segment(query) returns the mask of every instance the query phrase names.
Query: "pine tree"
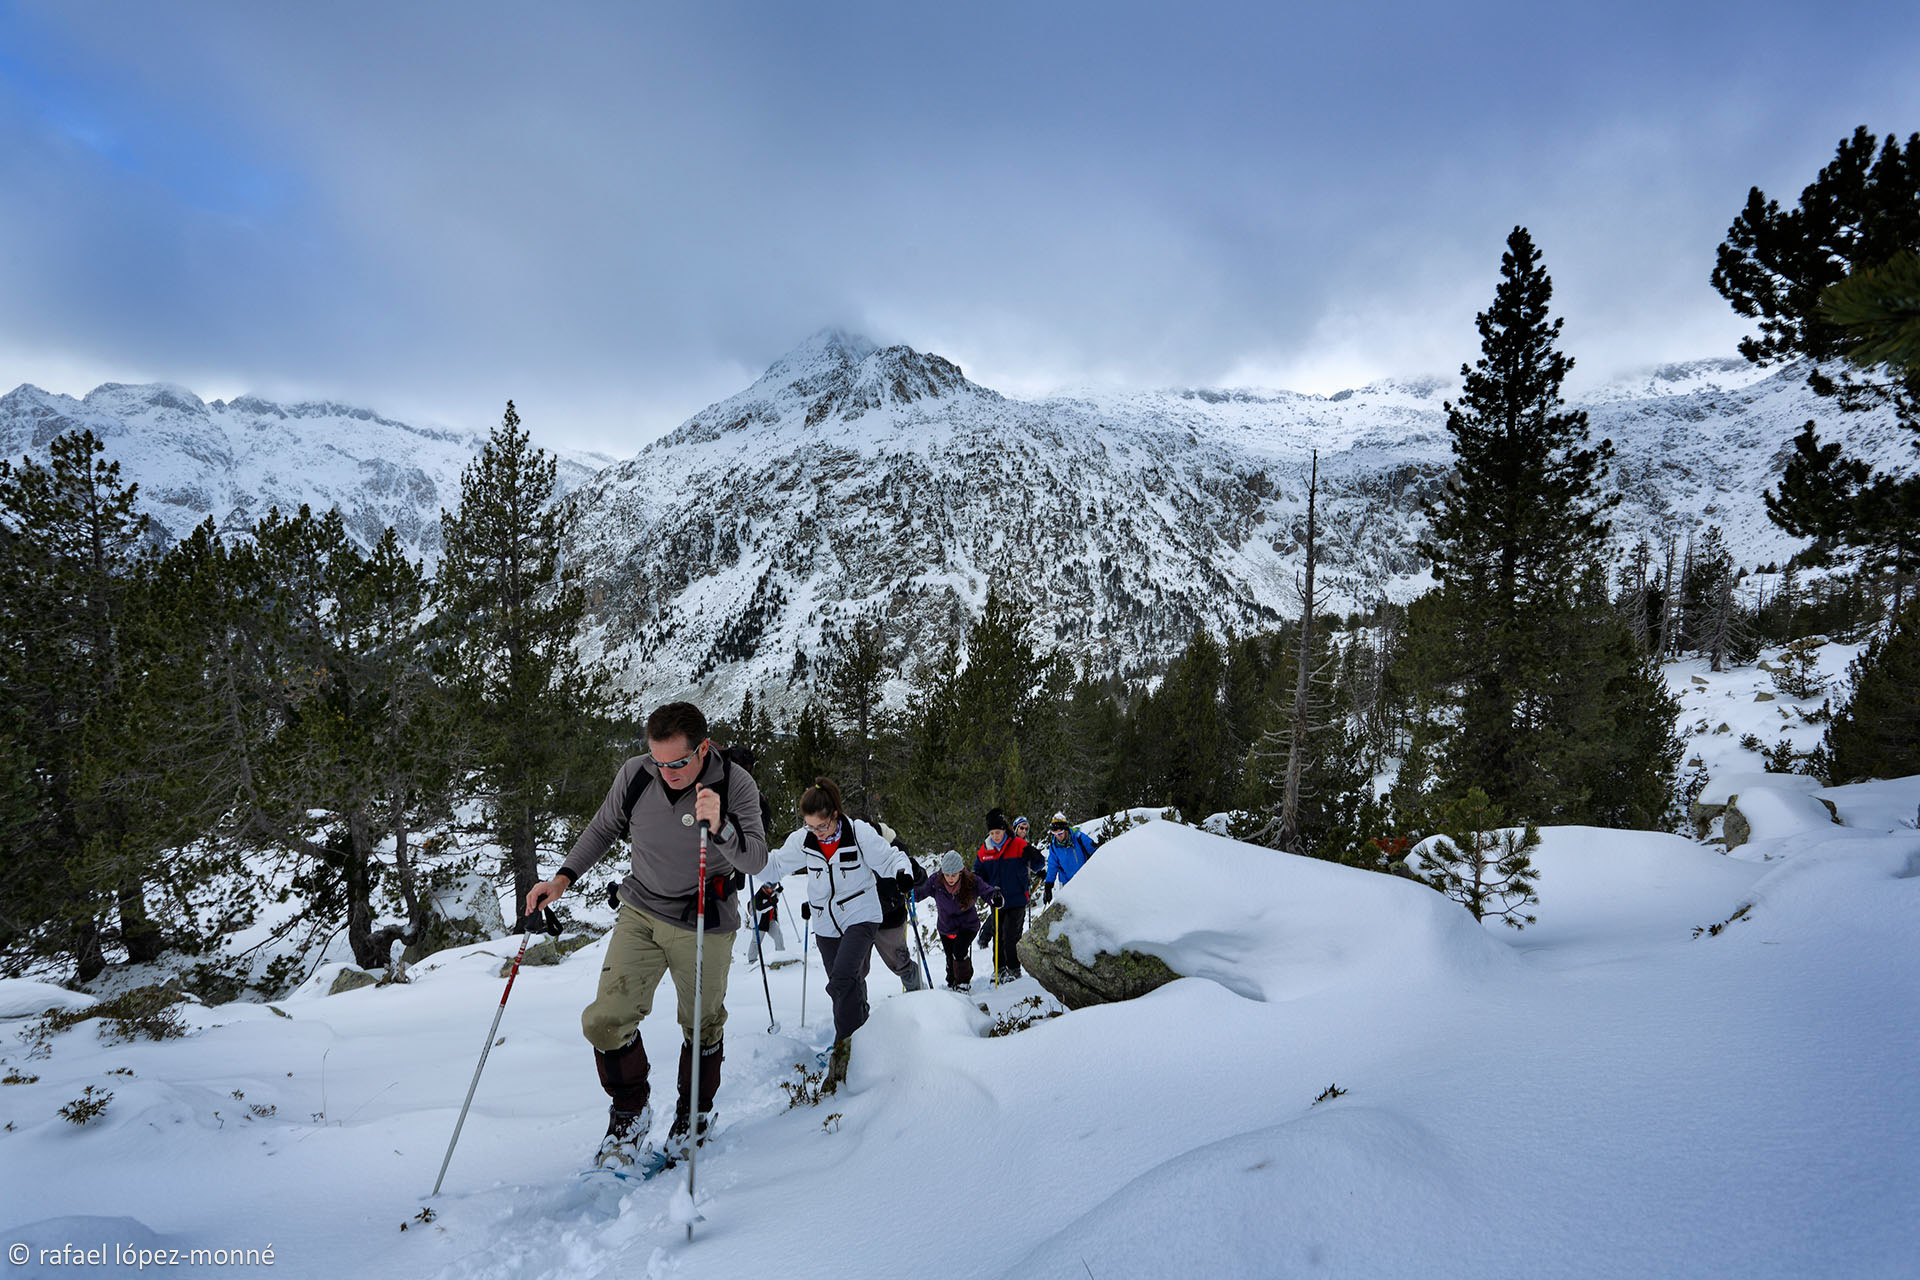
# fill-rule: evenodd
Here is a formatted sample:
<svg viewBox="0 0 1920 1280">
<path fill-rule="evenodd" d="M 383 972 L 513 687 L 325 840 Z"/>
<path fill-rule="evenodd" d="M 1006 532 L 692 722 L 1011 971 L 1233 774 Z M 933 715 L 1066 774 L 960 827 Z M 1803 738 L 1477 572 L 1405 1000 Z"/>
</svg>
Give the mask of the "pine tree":
<svg viewBox="0 0 1920 1280">
<path fill-rule="evenodd" d="M 817 778 L 834 774 L 837 745 L 828 717 L 816 701 L 809 699 L 803 706 L 797 718 L 788 755 L 788 771 L 797 792 L 813 786 Z"/>
<path fill-rule="evenodd" d="M 1920 773 L 1920 602 L 1914 602 L 1897 615 L 1884 634 L 1876 636 L 1848 670 L 1853 690 L 1845 705 L 1835 713 L 1823 743 L 1829 780 L 1837 785 L 1869 779 L 1902 777 Z"/>
<path fill-rule="evenodd" d="M 1062 655 L 1039 653 L 1027 637 L 1028 626 L 998 587 L 991 584 L 982 610 L 967 630 L 965 648 L 952 641 L 941 661 L 919 668 L 904 720 L 908 766 L 899 823 L 910 843 L 962 847 L 978 835 L 981 818 L 988 806 L 1007 807 L 1009 818 L 1022 809 L 1039 810 L 1042 796 L 1056 794 L 1065 767 L 1057 764 L 1067 728 L 1066 714 L 1074 677 Z M 1039 773 L 1029 773 L 1031 761 L 1041 764 Z"/>
<path fill-rule="evenodd" d="M 1617 582 L 1620 592 L 1615 603 L 1627 618 L 1638 650 L 1643 653 L 1651 652 L 1658 624 L 1651 608 L 1657 597 L 1658 589 L 1652 584 L 1653 548 L 1644 536 L 1636 544 L 1625 563 L 1619 567 Z"/>
<path fill-rule="evenodd" d="M 1803 191 L 1795 208 L 1785 209 L 1754 187 L 1719 249 L 1712 283 L 1741 315 L 1759 320 L 1760 334 L 1740 343 L 1743 355 L 1758 366 L 1805 360 L 1809 387 L 1847 411 L 1887 405 L 1906 426 L 1920 433 L 1920 364 L 1911 359 L 1916 301 L 1898 292 L 1920 273 L 1920 135 L 1880 139 L 1863 126 L 1839 144 L 1835 157 Z M 1798 436 L 1778 494 L 1767 494 L 1768 515 L 1790 533 L 1869 550 L 1869 569 L 1892 569 L 1897 612 L 1904 576 L 1920 567 L 1920 482 L 1876 471 L 1832 445 L 1820 445 L 1813 421 Z"/>
<path fill-rule="evenodd" d="M 1820 304 L 1823 317 L 1847 332 L 1853 341 L 1846 354 L 1850 362 L 1866 371 L 1882 365 L 1909 378 L 1920 374 L 1920 254 L 1911 250 L 1897 254 L 1876 266 L 1855 268 L 1846 278 L 1824 290 Z"/>
<path fill-rule="evenodd" d="M 1303 583 L 1301 589 L 1302 609 L 1291 705 L 1287 715 L 1286 764 L 1275 846 L 1294 853 L 1302 850 L 1301 793 L 1310 735 L 1327 727 L 1313 725 L 1314 709 L 1311 698 L 1315 673 L 1317 533 L 1317 449 L 1312 456 L 1304 550 Z"/>
<path fill-rule="evenodd" d="M 1523 910 L 1539 901 L 1534 891 L 1538 873 L 1529 855 L 1540 843 L 1539 831 L 1532 823 L 1511 830 L 1501 810 L 1477 787 L 1441 807 L 1430 822 L 1437 835 L 1420 849 L 1427 884 L 1468 908 L 1478 922 L 1491 916 L 1518 930 L 1537 919 Z"/>
<path fill-rule="evenodd" d="M 1841 443 L 1819 444 L 1815 421 L 1808 421 L 1793 440 L 1794 451 L 1785 466 L 1778 489 L 1763 492 L 1763 502 L 1769 518 L 1786 532 L 1821 543 L 1844 543 L 1852 528 L 1851 512 L 1862 486 L 1870 480 L 1871 468 L 1862 461 L 1845 457 Z"/>
<path fill-rule="evenodd" d="M 1551 784 L 1555 820 L 1624 828 L 1665 829 L 1682 747 L 1673 729 L 1681 707 L 1666 683 L 1658 661 L 1638 651 L 1630 626 L 1607 601 L 1604 572 L 1595 564 L 1582 573 L 1565 611 L 1548 618 L 1548 637 L 1561 659 L 1543 672 L 1536 693 L 1540 731 L 1536 736 L 1535 775 Z"/>
<path fill-rule="evenodd" d="M 1851 409 L 1889 403 L 1907 424 L 1920 429 L 1920 370 L 1885 366 L 1874 345 L 1886 335 L 1869 324 L 1847 323 L 1848 293 L 1840 292 L 1840 316 L 1828 304 L 1832 291 L 1854 273 L 1870 271 L 1920 250 L 1920 133 L 1910 134 L 1903 145 L 1894 133 L 1881 140 L 1863 125 L 1838 145 L 1834 158 L 1802 192 L 1795 208 L 1785 209 L 1754 187 L 1719 248 L 1711 282 L 1741 315 L 1758 320 L 1760 333 L 1741 342 L 1742 355 L 1759 366 L 1807 360 L 1809 387 Z M 1832 362 L 1857 355 L 1876 368 L 1867 375 L 1836 370 Z M 1870 298 L 1875 288 L 1872 279 L 1855 287 Z"/>
<path fill-rule="evenodd" d="M 856 812 L 867 816 L 876 812 L 873 790 L 873 766 L 887 670 L 883 638 L 879 625 L 870 619 L 856 622 L 833 657 L 826 682 L 834 719 L 845 734 L 855 785 L 845 791 Z"/>
<path fill-rule="evenodd" d="M 1279 634 L 1278 659 L 1270 669 L 1265 727 L 1249 753 L 1238 796 L 1240 817 L 1234 826 L 1235 837 L 1293 853 L 1336 861 L 1367 861 L 1356 856 L 1368 839 L 1381 833 L 1381 818 L 1370 810 L 1373 800 L 1370 772 L 1365 765 L 1367 744 L 1355 725 L 1351 685 L 1340 678 L 1343 658 L 1326 629 L 1290 626 Z M 1305 644 L 1313 645 L 1306 657 L 1308 680 L 1304 697 L 1297 682 Z"/>
<path fill-rule="evenodd" d="M 1688 557 L 1681 584 L 1685 623 L 1683 631 L 1683 644 L 1709 658 L 1712 671 L 1720 672 L 1743 638 L 1743 629 L 1735 599 L 1736 569 L 1719 525 L 1711 525 Z"/>
<path fill-rule="evenodd" d="M 442 516 L 443 557 L 434 598 L 445 637 L 445 657 L 466 706 L 485 806 L 514 876 L 518 904 L 539 879 L 539 842 L 553 819 L 579 811 L 596 774 L 607 774 L 607 752 L 594 741 L 606 701 L 604 678 L 586 668 L 575 650 L 587 603 L 573 568 L 562 569 L 561 554 L 571 522 L 565 506 L 554 502 L 556 462 L 533 445 L 510 400 L 502 422 L 462 476 L 460 509 Z"/>
<path fill-rule="evenodd" d="M 115 779 L 135 808 L 148 817 L 156 844 L 166 849 L 174 903 L 206 950 L 253 922 L 255 905 L 266 887 L 241 864 L 240 851 L 274 843 L 286 808 L 276 798 L 280 769 L 274 750 L 301 674 L 284 666 L 277 628 L 284 615 L 265 579 L 256 545 L 250 540 L 231 547 L 221 541 L 210 518 L 169 549 L 141 583 L 141 603 L 132 612 L 135 680 L 128 685 L 128 714 L 135 727 Z"/>
<path fill-rule="evenodd" d="M 1228 804 L 1231 745 L 1222 697 L 1226 666 L 1220 643 L 1202 627 L 1196 626 L 1185 651 L 1169 668 L 1156 702 L 1157 722 L 1149 724 L 1149 733 L 1157 745 L 1158 762 L 1166 780 L 1165 800 L 1190 821 L 1199 822 Z"/>
<path fill-rule="evenodd" d="M 7 881 L 32 890 L 25 900 L 45 903 L 38 920 L 16 917 L 0 922 L 0 941 L 15 958 L 21 951 L 70 958 L 80 981 L 92 980 L 105 965 L 109 923 L 117 914 L 120 941 L 132 961 L 157 957 L 164 943 L 147 910 L 147 881 L 153 852 L 136 835 L 140 815 L 99 785 L 125 744 L 123 644 L 126 605 L 148 521 L 135 510 L 137 487 L 120 483 L 118 464 L 104 459 L 105 445 L 89 431 L 63 433 L 50 443 L 47 463 L 0 464 L 0 640 L 7 679 L 0 696 L 0 718 L 20 734 L 9 754 L 17 771 L 8 787 L 13 820 L 6 832 Z"/>
<path fill-rule="evenodd" d="M 1415 640 L 1423 656 L 1427 741 L 1439 751 L 1441 788 L 1456 796 L 1477 785 L 1497 804 L 1537 815 L 1572 816 L 1581 812 L 1582 779 L 1552 776 L 1543 769 L 1552 737 L 1591 733 L 1598 725 L 1555 721 L 1545 692 L 1567 661 L 1568 619 L 1575 611 L 1574 591 L 1604 546 L 1608 500 L 1600 490 L 1612 444 L 1589 446 L 1586 416 L 1566 408 L 1559 392 L 1573 361 L 1555 348 L 1563 321 L 1547 318 L 1552 286 L 1527 231 L 1516 227 L 1509 238 L 1493 306 L 1478 316 L 1483 355 L 1472 367 L 1464 366 L 1462 399 L 1446 405 L 1456 470 L 1431 511 L 1423 548 L 1442 587 Z"/>
</svg>

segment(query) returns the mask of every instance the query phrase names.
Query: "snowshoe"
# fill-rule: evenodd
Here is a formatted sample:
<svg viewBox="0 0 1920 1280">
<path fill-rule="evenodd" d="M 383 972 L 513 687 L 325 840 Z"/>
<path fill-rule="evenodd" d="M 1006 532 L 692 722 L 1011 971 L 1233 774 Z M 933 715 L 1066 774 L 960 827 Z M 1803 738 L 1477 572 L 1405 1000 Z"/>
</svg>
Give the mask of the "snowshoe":
<svg viewBox="0 0 1920 1280">
<path fill-rule="evenodd" d="M 608 1128 L 594 1160 L 594 1168 L 623 1175 L 650 1164 L 657 1153 L 648 1138 L 653 1119 L 652 1108 L 648 1106 L 635 1113 L 611 1108 Z"/>
<path fill-rule="evenodd" d="M 700 1115 L 695 1127 L 698 1137 L 689 1144 L 689 1126 L 684 1115 L 677 1116 L 670 1127 L 663 1150 L 670 1161 L 685 1159 L 692 1146 L 705 1146 L 714 1131 L 717 1121 L 717 1111 L 708 1111 Z"/>
</svg>

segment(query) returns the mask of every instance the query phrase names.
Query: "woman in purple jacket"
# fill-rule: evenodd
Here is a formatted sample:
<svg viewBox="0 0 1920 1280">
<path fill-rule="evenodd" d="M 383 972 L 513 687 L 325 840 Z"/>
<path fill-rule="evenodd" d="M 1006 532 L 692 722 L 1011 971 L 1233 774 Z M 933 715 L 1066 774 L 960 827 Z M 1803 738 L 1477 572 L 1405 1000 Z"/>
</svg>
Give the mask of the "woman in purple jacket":
<svg viewBox="0 0 1920 1280">
<path fill-rule="evenodd" d="M 1001 906 L 1005 900 L 1002 891 L 981 880 L 965 868 L 963 858 L 957 851 L 949 850 L 939 858 L 938 868 L 916 892 L 931 897 L 936 905 L 937 925 L 946 959 L 946 987 L 964 993 L 969 992 L 973 971 L 971 944 L 982 926 L 977 904 L 984 901 L 991 907 Z"/>
</svg>

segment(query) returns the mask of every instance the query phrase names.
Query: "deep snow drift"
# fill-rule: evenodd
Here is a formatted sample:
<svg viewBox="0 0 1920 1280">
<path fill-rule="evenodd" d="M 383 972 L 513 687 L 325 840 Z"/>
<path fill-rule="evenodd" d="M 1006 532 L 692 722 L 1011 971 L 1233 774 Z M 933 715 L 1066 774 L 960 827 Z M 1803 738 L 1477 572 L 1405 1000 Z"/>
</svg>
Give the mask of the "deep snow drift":
<svg viewBox="0 0 1920 1280">
<path fill-rule="evenodd" d="M 576 1176 L 603 1127 L 603 1103 L 578 1025 L 605 943 L 519 976 L 441 1197 L 427 1198 L 500 993 L 506 940 L 439 954 L 407 985 L 190 1011 L 187 1039 L 109 1045 L 85 1022 L 30 1058 L 21 1017 L 4 1021 L 6 1072 L 38 1079 L 0 1089 L 0 1236 L 35 1253 L 21 1276 L 86 1272 L 37 1260 L 41 1248 L 273 1248 L 273 1273 L 321 1277 L 741 1276 L 1168 1276 L 1911 1275 L 1920 1239 L 1911 1210 L 1920 1126 L 1920 833 L 1911 828 L 1920 779 L 1825 791 L 1850 823 L 1757 840 L 1728 856 L 1676 836 L 1579 828 L 1545 829 L 1537 927 L 1481 927 L 1431 891 L 1404 881 L 1267 852 L 1160 820 L 1117 836 L 1061 894 L 1087 938 L 1147 948 L 1196 974 L 1127 1005 L 1088 1009 L 987 1038 L 992 1020 L 1040 993 L 1030 978 L 996 992 L 905 994 L 879 969 L 846 1091 L 821 1106 L 789 1109 L 782 1086 L 829 1036 L 821 969 L 808 965 L 807 1026 L 800 1027 L 801 964 L 770 973 L 779 1034 L 769 1034 L 759 973 L 738 957 L 732 970 L 721 1132 L 702 1156 L 694 1242 L 671 1214 L 685 1171 L 607 1197 Z M 671 1004 L 661 999 L 644 1025 L 658 1096 L 670 1094 Z M 78 1128 L 55 1114 L 89 1085 L 114 1095 L 102 1118 Z M 47 993 L 0 983 L 0 1012 L 15 1014 Z"/>
</svg>

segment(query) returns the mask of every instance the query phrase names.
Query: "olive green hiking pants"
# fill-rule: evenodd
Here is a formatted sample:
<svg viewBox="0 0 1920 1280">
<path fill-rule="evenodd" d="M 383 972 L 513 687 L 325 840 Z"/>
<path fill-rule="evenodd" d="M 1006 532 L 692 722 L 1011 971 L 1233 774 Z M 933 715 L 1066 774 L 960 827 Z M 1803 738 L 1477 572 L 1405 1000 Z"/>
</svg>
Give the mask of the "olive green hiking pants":
<svg viewBox="0 0 1920 1280">
<path fill-rule="evenodd" d="M 633 1041 L 640 1024 L 651 1012 L 654 995 L 663 975 L 671 973 L 677 997 L 677 1017 L 685 1041 L 692 1040 L 696 945 L 696 931 L 671 924 L 625 904 L 620 908 L 603 964 L 595 999 L 582 1013 L 582 1031 L 596 1050 L 613 1054 Z M 700 1039 L 707 1050 L 721 1042 L 726 1015 L 724 1000 L 735 934 L 706 931 L 701 979 Z"/>
</svg>

